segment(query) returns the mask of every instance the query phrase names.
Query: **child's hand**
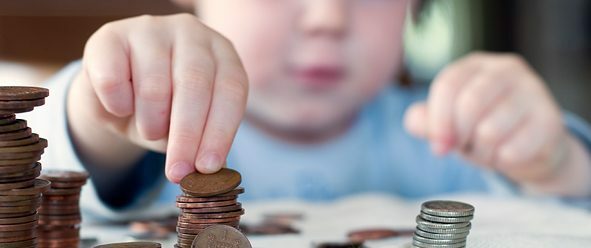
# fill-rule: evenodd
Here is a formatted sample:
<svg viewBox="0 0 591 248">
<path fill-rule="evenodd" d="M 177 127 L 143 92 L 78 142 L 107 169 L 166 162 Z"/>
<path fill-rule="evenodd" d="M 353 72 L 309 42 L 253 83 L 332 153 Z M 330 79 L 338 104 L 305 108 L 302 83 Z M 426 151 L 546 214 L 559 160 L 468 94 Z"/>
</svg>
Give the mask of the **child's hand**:
<svg viewBox="0 0 591 248">
<path fill-rule="evenodd" d="M 581 158 L 583 155 L 572 152 L 581 146 L 565 129 L 559 107 L 544 85 L 543 81 L 528 65 L 523 59 L 515 55 L 507 55 L 474 53 L 448 66 L 434 80 L 427 102 L 416 104 L 409 109 L 406 115 L 405 125 L 412 134 L 429 140 L 435 154 L 442 155 L 454 149 L 474 163 L 497 170 L 519 183 L 536 185 L 540 188 L 548 188 L 549 181 L 555 181 L 573 167 L 566 161 L 573 161 L 575 157 Z M 576 162 L 590 168 L 587 155 L 584 159 Z M 589 169 L 576 168 L 589 179 Z M 561 191 L 555 188 L 546 191 Z"/>
<path fill-rule="evenodd" d="M 78 146 L 83 146 L 86 154 L 106 154 L 105 149 L 127 143 L 141 148 L 167 152 L 166 173 L 170 181 L 177 182 L 196 168 L 203 173 L 214 173 L 222 167 L 244 112 L 248 90 L 247 77 L 240 60 L 231 43 L 219 34 L 204 25 L 194 15 L 181 14 L 169 16 L 144 16 L 113 22 L 105 25 L 92 35 L 86 45 L 83 60 L 83 67 L 70 91 L 68 111 L 70 123 Z M 91 141 L 89 132 L 100 132 L 104 128 L 118 136 L 119 140 L 95 135 L 95 139 Z M 100 146 L 94 143 L 107 143 Z"/>
</svg>

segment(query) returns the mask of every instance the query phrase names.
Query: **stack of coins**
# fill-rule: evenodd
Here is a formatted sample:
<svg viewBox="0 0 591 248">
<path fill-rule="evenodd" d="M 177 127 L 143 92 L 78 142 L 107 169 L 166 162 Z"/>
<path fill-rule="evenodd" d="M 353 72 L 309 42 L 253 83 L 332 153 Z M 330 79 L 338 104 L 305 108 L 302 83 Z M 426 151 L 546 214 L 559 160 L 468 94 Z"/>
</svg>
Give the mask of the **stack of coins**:
<svg viewBox="0 0 591 248">
<path fill-rule="evenodd" d="M 41 203 L 41 195 L 49 188 L 50 182 L 42 179 L 36 179 L 40 175 L 41 165 L 38 161 L 47 145 L 47 141 L 31 131 L 25 120 L 16 119 L 15 114 L 32 111 L 34 107 L 43 105 L 48 94 L 48 89 L 33 87 L 20 87 L 2 86 L 0 90 L 0 247 L 35 247 L 37 243 L 37 235 L 36 230 L 38 217 L 37 210 Z"/>
<path fill-rule="evenodd" d="M 471 221 L 473 218 L 475 208 L 472 205 L 460 202 L 450 201 L 429 201 L 422 204 L 421 213 L 416 217 L 417 227 L 413 239 L 413 247 L 428 248 L 436 247 L 443 248 L 461 248 L 466 246 L 467 237 L 471 228 Z"/>
<path fill-rule="evenodd" d="M 80 193 L 82 186 L 86 184 L 88 174 L 84 172 L 49 170 L 42 173 L 41 178 L 51 181 L 51 186 L 49 190 L 43 194 L 41 207 L 39 209 L 39 225 L 37 229 L 37 233 L 39 238 L 39 247 L 44 248 L 60 247 L 61 248 L 73 247 L 74 248 L 79 247 L 80 239 L 79 233 L 80 229 L 81 219 L 79 204 Z"/>
<path fill-rule="evenodd" d="M 180 184 L 184 195 L 177 196 L 177 207 L 180 207 L 181 212 L 178 218 L 177 227 L 178 243 L 174 246 L 180 248 L 191 247 L 193 242 L 198 234 L 206 228 L 212 225 L 226 225 L 238 230 L 240 216 L 244 214 L 244 210 L 241 205 L 237 200 L 238 195 L 244 192 L 244 188 L 238 187 L 241 181 L 241 177 L 239 173 L 230 169 L 225 168 L 214 174 L 207 174 L 193 173 L 182 179 Z"/>
</svg>

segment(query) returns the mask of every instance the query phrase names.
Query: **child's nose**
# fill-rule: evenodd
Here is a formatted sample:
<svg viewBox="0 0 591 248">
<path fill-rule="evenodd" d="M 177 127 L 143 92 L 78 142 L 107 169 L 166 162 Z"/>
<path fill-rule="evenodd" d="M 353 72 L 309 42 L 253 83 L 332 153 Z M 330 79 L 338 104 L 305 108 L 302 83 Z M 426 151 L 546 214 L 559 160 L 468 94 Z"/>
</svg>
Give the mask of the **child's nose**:
<svg viewBox="0 0 591 248">
<path fill-rule="evenodd" d="M 300 27 L 306 34 L 315 36 L 320 35 L 328 35 L 337 38 L 341 37 L 346 32 L 348 17 L 348 0 L 306 0 L 303 7 L 300 18 Z"/>
</svg>

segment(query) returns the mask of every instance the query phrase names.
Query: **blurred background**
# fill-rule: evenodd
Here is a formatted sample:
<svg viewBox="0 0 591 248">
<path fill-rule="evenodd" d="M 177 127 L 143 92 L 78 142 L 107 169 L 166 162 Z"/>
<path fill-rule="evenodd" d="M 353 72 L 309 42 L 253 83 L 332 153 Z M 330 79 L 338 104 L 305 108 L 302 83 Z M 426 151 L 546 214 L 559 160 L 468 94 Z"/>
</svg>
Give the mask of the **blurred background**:
<svg viewBox="0 0 591 248">
<path fill-rule="evenodd" d="M 459 0 L 453 1 L 435 0 L 430 3 L 418 24 L 409 24 L 406 38 L 407 62 L 412 75 L 421 81 L 430 79 L 448 62 L 473 50 L 480 50 L 518 53 L 524 56 L 543 77 L 563 107 L 591 121 L 591 33 L 591 1 L 585 0 Z M 187 11 L 165 0 L 0 0 L 0 82 L 43 82 L 67 63 L 80 58 L 85 42 L 92 33 L 104 23 L 122 18 L 144 14 L 162 15 Z"/>
</svg>

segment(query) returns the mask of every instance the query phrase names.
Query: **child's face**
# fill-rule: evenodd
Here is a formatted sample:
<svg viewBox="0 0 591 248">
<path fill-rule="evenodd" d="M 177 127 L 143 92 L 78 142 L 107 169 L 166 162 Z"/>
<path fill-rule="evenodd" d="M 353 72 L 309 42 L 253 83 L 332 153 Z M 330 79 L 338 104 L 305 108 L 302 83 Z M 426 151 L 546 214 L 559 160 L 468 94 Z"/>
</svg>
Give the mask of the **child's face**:
<svg viewBox="0 0 591 248">
<path fill-rule="evenodd" d="M 204 22 L 230 39 L 241 57 L 250 80 L 248 115 L 273 127 L 281 130 L 320 131 L 340 126 L 354 115 L 360 107 L 391 81 L 401 62 L 402 52 L 402 33 L 409 0 L 197 0 L 196 8 Z"/>
</svg>

